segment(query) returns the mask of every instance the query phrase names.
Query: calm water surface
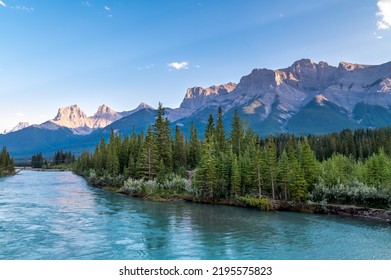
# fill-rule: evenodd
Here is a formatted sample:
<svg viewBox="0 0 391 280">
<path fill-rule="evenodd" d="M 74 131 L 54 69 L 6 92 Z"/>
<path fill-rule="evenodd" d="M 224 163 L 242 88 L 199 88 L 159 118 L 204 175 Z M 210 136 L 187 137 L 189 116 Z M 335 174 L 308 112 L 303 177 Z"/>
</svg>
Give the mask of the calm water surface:
<svg viewBox="0 0 391 280">
<path fill-rule="evenodd" d="M 296 213 L 269 213 L 256 210 L 232 207 L 195 204 L 182 202 L 167 202 L 163 203 L 140 200 L 89 186 L 83 179 L 69 172 L 43 172 L 23 171 L 19 175 L 0 179 L 0 259 L 193 259 L 391 259 L 391 227 L 387 224 L 344 217 L 325 216 Z"/>
</svg>

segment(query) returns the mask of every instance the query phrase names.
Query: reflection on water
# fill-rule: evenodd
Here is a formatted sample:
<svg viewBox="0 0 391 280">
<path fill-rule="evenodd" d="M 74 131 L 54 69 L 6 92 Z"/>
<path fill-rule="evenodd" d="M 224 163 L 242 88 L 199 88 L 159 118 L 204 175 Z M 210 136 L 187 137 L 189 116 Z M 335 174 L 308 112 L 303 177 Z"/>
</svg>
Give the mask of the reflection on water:
<svg viewBox="0 0 391 280">
<path fill-rule="evenodd" d="M 278 212 L 263 212 L 253 209 L 175 202 L 162 203 L 140 200 L 89 186 L 83 179 L 69 172 L 40 172 L 24 171 L 18 175 L 0 180 L 0 259 L 391 259 L 391 229 L 388 225 L 357 219 L 337 217 Z"/>
</svg>

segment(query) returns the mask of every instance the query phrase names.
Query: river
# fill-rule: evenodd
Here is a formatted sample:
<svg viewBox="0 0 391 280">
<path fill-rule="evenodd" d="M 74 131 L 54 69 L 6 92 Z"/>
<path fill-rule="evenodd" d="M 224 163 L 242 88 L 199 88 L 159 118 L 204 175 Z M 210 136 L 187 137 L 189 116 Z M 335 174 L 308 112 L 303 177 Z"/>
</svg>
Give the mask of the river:
<svg viewBox="0 0 391 280">
<path fill-rule="evenodd" d="M 182 202 L 153 202 L 134 198 L 101 189 L 88 185 L 84 179 L 70 172 L 47 172 L 23 171 L 17 175 L 0 179 L 0 260 L 29 259 L 72 259 L 109 260 L 128 259 L 132 260 L 165 259 L 267 259 L 271 260 L 292 259 L 336 259 L 391 259 L 391 228 L 389 224 L 355 218 L 284 212 L 270 212 L 226 206 L 207 205 Z"/>
</svg>

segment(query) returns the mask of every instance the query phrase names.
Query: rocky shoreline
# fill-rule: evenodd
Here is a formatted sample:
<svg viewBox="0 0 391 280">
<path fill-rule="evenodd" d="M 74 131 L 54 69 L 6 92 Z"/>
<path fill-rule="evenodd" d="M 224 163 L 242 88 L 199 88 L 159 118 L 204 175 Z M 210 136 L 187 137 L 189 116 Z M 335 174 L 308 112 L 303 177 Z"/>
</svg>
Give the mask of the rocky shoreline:
<svg viewBox="0 0 391 280">
<path fill-rule="evenodd" d="M 375 220 L 391 223 L 391 212 L 390 210 L 370 208 L 351 205 L 345 205 L 323 204 L 308 202 L 310 203 L 298 203 L 287 201 L 273 201 L 272 203 L 274 211 L 290 211 L 310 213 L 316 214 L 335 215 L 357 217 Z"/>
<path fill-rule="evenodd" d="M 323 204 L 311 202 L 298 202 L 278 200 L 273 200 L 269 199 L 270 207 L 268 211 L 277 211 L 298 212 L 314 214 L 347 216 L 362 218 L 374 220 L 391 224 L 391 210 L 380 209 L 350 205 Z M 235 200 L 223 200 L 212 202 L 200 201 L 188 198 L 184 200 L 191 202 L 214 204 L 233 206 L 250 208 L 252 206 L 245 205 L 243 202 Z"/>
</svg>

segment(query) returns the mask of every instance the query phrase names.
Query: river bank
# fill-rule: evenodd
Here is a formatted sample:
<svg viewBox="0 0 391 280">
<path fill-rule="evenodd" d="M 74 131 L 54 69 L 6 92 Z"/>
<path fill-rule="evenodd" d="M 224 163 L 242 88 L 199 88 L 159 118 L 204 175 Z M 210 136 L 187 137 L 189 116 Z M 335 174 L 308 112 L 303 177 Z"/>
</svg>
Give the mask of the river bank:
<svg viewBox="0 0 391 280">
<path fill-rule="evenodd" d="M 94 180 L 90 180 L 86 177 L 82 176 L 92 186 L 120 193 L 132 197 L 141 199 L 162 202 L 171 201 L 184 201 L 194 203 L 199 203 L 231 206 L 249 208 L 258 208 L 265 211 L 278 211 L 299 212 L 315 214 L 332 215 L 346 216 L 362 218 L 386 222 L 391 224 L 391 210 L 373 208 L 353 205 L 342 205 L 319 203 L 309 201 L 305 202 L 299 202 L 279 200 L 273 200 L 264 196 L 262 199 L 241 197 L 234 199 L 221 199 L 209 200 L 201 199 L 186 193 L 178 194 L 160 193 L 152 194 L 130 193 L 120 189 L 112 187 L 106 184 L 99 184 Z"/>
</svg>

